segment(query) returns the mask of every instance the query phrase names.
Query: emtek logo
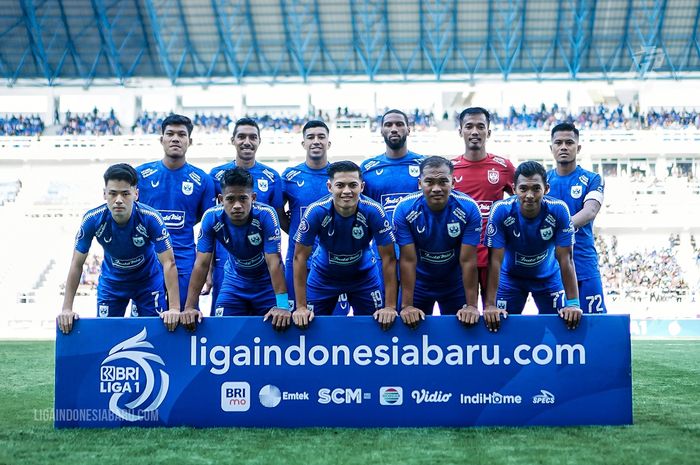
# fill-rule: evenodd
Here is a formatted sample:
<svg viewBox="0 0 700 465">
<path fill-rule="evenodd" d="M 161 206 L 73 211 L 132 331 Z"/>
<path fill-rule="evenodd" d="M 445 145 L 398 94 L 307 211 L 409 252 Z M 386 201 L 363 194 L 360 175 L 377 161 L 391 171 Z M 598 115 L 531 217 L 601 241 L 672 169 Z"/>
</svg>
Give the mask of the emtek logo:
<svg viewBox="0 0 700 465">
<path fill-rule="evenodd" d="M 352 403 L 361 404 L 363 400 L 367 400 L 371 399 L 371 393 L 362 393 L 362 389 L 358 388 L 354 389 L 350 388 L 335 388 L 337 389 L 321 388 L 318 393 L 319 398 L 318 402 L 322 404 L 327 404 L 331 403 L 340 404 L 348 404 Z"/>
<path fill-rule="evenodd" d="M 241 412 L 248 411 L 250 407 L 250 385 L 246 382 L 224 382 L 221 387 L 221 407 L 223 411 L 234 412 Z"/>
<path fill-rule="evenodd" d="M 540 394 L 535 395 L 532 400 L 533 404 L 555 404 L 555 396 L 551 392 L 544 390 L 540 390 Z"/>
<path fill-rule="evenodd" d="M 259 392 L 259 400 L 262 405 L 268 408 L 273 408 L 279 405 L 282 400 L 286 401 L 293 400 L 309 400 L 309 396 L 308 392 L 282 392 L 277 386 L 268 384 L 262 387 Z"/>
<path fill-rule="evenodd" d="M 403 391 L 402 387 L 392 386 L 384 386 L 386 387 L 381 387 L 379 392 L 380 398 L 380 405 L 393 406 L 398 406 L 403 404 Z"/>
</svg>

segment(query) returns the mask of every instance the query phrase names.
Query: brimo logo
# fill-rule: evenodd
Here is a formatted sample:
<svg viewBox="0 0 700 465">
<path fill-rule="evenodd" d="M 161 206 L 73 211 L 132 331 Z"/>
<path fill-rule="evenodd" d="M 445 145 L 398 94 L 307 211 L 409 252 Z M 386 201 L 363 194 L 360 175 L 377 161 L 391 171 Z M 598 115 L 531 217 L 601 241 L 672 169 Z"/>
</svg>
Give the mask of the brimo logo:
<svg viewBox="0 0 700 465">
<path fill-rule="evenodd" d="M 153 353 L 135 349 L 154 349 L 153 345 L 145 340 L 148 335 L 145 326 L 139 334 L 115 345 L 103 361 L 100 368 L 100 393 L 112 393 L 109 403 L 109 409 L 116 415 L 128 421 L 138 421 L 144 418 L 143 413 L 154 411 L 161 405 L 167 394 L 169 386 L 169 376 L 163 369 L 158 368 L 160 376 L 160 388 L 155 396 L 153 395 L 156 384 L 156 376 L 151 363 L 165 365 L 161 357 Z M 127 400 L 138 394 L 137 398 L 127 403 L 119 402 L 125 394 L 129 394 Z"/>
</svg>

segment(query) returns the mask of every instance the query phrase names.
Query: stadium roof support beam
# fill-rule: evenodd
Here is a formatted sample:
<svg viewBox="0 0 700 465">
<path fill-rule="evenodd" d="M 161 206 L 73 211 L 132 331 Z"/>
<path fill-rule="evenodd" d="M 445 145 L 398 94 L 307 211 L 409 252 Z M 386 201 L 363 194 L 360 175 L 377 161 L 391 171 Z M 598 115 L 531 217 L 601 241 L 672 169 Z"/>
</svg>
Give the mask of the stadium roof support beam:
<svg viewBox="0 0 700 465">
<path fill-rule="evenodd" d="M 41 33 L 41 29 L 36 17 L 35 7 L 33 0 L 22 0 L 20 2 L 29 41 L 30 49 L 38 70 L 39 68 L 47 81 L 51 81 L 52 74 L 43 42 Z M 24 56 L 18 65 L 17 74 L 18 74 L 24 61 Z M 15 75 L 13 80 L 17 80 Z"/>
<path fill-rule="evenodd" d="M 352 37 L 353 49 L 370 81 L 374 81 L 385 54 L 390 51 L 388 40 L 388 17 L 386 1 L 368 0 L 351 1 L 349 2 L 351 14 Z"/>
<path fill-rule="evenodd" d="M 502 21 L 502 27 L 496 29 L 504 32 L 496 32 L 496 41 L 497 46 L 492 49 L 495 60 L 504 80 L 507 80 L 512 72 L 516 59 L 523 51 L 525 47 L 524 35 L 525 31 L 526 8 L 526 4 L 525 0 L 511 0 L 500 5 L 498 13 L 493 12 L 491 4 L 489 7 L 489 31 L 491 34 L 494 29 L 494 24 L 491 23 L 497 14 Z"/>
<path fill-rule="evenodd" d="M 419 2 L 420 36 L 421 48 L 427 60 L 436 79 L 440 80 L 448 59 L 453 50 L 454 38 L 450 36 L 455 33 L 456 13 L 456 2 L 452 0 L 436 0 L 429 2 Z"/>
<path fill-rule="evenodd" d="M 332 73 L 337 74 L 337 68 L 334 61 L 330 55 L 328 54 L 324 37 L 322 25 L 320 16 L 318 0 L 313 0 L 313 10 L 314 22 L 316 29 L 318 32 L 318 41 L 321 53 L 321 65 L 322 69 L 326 69 L 326 59 L 330 65 Z"/>
<path fill-rule="evenodd" d="M 303 81 L 307 83 L 311 66 L 307 66 L 304 59 L 306 54 L 311 32 L 309 28 L 304 27 L 311 18 L 307 18 L 309 7 L 313 8 L 308 1 L 302 0 L 279 0 L 285 37 L 286 48 L 291 63 L 293 63 Z M 301 13 L 297 8 L 301 7 Z M 289 31 L 292 27 L 295 31 Z"/>
<path fill-rule="evenodd" d="M 690 67 L 690 59 L 693 48 L 700 59 L 700 44 L 698 41 L 698 28 L 700 25 L 700 3 L 696 7 L 695 18 L 693 24 L 693 30 L 692 35 L 689 41 L 685 55 L 685 67 Z"/>
<path fill-rule="evenodd" d="M 242 72 L 236 61 L 236 56 L 239 49 L 231 42 L 231 37 L 228 33 L 229 28 L 225 22 L 229 19 L 223 12 L 219 4 L 221 0 L 211 0 L 212 9 L 214 13 L 217 32 L 220 40 L 219 51 L 223 48 L 223 53 L 229 70 L 238 82 L 240 84 L 242 77 Z M 208 75 L 210 78 L 214 65 L 211 65 Z M 213 58 L 212 62 L 215 62 L 216 57 Z"/>
<path fill-rule="evenodd" d="M 112 26 L 108 19 L 105 5 L 103 0 L 92 0 L 92 5 L 96 21 L 99 26 L 98 29 L 102 46 L 102 50 L 107 56 L 111 68 L 121 83 L 125 81 L 125 75 L 120 65 L 119 54 L 114 43 L 112 33 Z"/>
<path fill-rule="evenodd" d="M 84 70 L 82 61 L 77 52 L 77 49 L 72 35 L 63 3 L 63 0 L 57 0 L 62 24 L 66 37 L 66 46 L 52 77 L 50 83 L 57 78 L 63 67 L 66 59 L 70 54 L 74 65 L 79 75 L 82 79 L 87 81 L 87 74 Z"/>
<path fill-rule="evenodd" d="M 177 77 L 170 62 L 168 54 L 168 49 L 165 44 L 161 30 L 159 18 L 153 0 L 145 0 L 146 7 L 148 11 L 149 17 L 151 24 L 154 39 L 157 45 L 159 58 L 162 66 L 168 78 L 172 84 L 175 84 Z"/>
</svg>

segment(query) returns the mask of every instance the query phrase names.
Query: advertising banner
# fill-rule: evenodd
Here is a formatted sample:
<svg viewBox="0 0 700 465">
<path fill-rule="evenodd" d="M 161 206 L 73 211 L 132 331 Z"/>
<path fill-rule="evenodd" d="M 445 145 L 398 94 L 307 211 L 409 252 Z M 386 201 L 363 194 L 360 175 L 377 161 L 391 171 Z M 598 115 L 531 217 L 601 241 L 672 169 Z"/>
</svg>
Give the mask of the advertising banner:
<svg viewBox="0 0 700 465">
<path fill-rule="evenodd" d="M 371 317 L 318 317 L 305 332 L 293 327 L 283 333 L 275 332 L 269 324 L 256 317 L 230 317 L 208 318 L 192 333 L 181 327 L 169 334 L 159 318 L 80 319 L 69 335 L 56 335 L 55 427 L 183 426 L 208 427 L 232 426 L 259 427 L 359 427 L 524 425 L 616 425 L 632 423 L 630 324 L 629 316 L 605 315 L 585 316 L 577 330 L 568 330 L 559 316 L 509 316 L 497 333 L 489 333 L 482 322 L 474 327 L 464 327 L 453 317 L 429 317 L 414 331 L 398 321 L 385 333 Z"/>
</svg>

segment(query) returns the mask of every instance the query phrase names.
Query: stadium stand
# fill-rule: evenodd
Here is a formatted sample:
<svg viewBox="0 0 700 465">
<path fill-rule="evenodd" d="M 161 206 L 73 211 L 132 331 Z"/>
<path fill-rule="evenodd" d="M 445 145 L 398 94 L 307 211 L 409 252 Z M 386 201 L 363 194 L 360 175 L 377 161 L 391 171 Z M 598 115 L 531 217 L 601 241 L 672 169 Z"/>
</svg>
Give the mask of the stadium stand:
<svg viewBox="0 0 700 465">
<path fill-rule="evenodd" d="M 121 124 L 112 109 L 108 114 L 101 114 L 95 109 L 92 113 L 86 114 L 72 114 L 70 111 L 66 112 L 65 118 L 62 126 L 59 132 L 60 135 L 110 135 L 114 136 L 122 134 Z"/>
<path fill-rule="evenodd" d="M 39 115 L 6 115 L 4 116 L 0 116 L 0 136 L 39 136 L 44 132 L 45 124 Z"/>
</svg>

